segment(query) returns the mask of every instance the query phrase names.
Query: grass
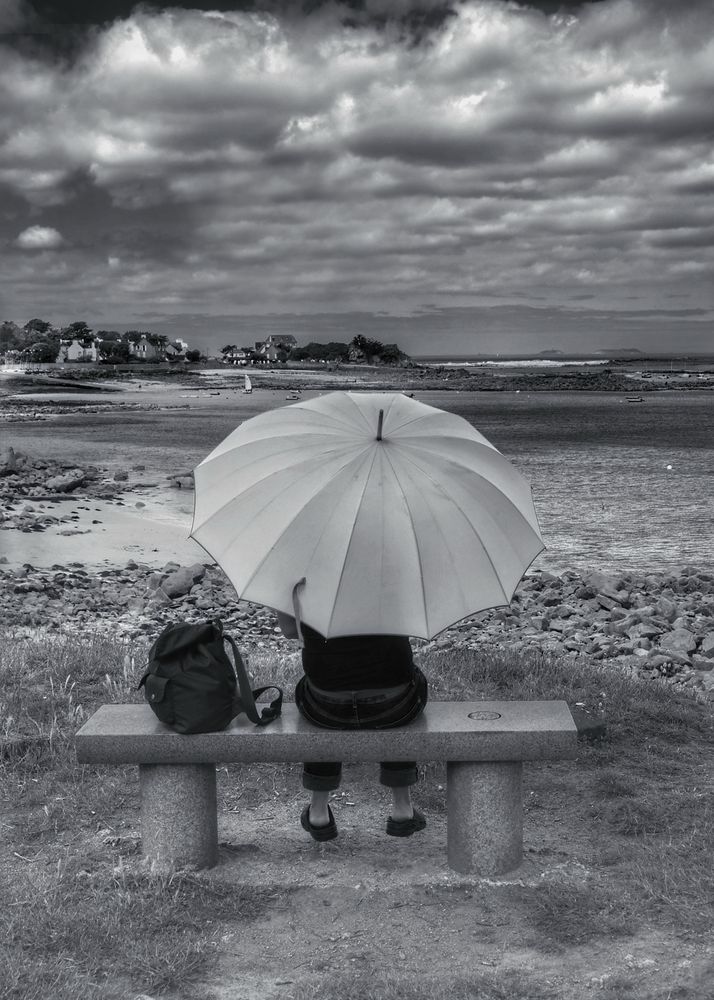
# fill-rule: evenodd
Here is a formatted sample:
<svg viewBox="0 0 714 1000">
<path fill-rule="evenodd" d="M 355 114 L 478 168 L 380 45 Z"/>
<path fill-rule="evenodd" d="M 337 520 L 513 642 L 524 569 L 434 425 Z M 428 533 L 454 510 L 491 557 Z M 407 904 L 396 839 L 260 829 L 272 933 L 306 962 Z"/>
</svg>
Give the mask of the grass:
<svg viewBox="0 0 714 1000">
<path fill-rule="evenodd" d="M 73 734 L 101 703 L 142 700 L 135 687 L 143 668 L 145 648 L 98 638 L 15 639 L 0 634 L 0 841 L 6 841 L 9 865 L 0 888 L 0 977 L 7 1000 L 28 1000 L 48 996 L 61 1000 L 88 995 L 114 1000 L 141 992 L 190 996 L 190 981 L 210 974 L 219 953 L 222 929 L 264 917 L 284 902 L 284 893 L 275 885 L 243 894 L 206 872 L 160 877 L 136 867 L 136 839 L 122 835 L 120 816 L 137 823 L 138 783 L 135 768 L 96 769 L 75 763 Z M 417 654 L 428 679 L 433 700 L 563 699 L 604 713 L 609 737 L 599 745 L 582 745 L 577 763 L 526 768 L 526 819 L 547 823 L 547 813 L 567 810 L 599 879 L 584 885 L 551 884 L 510 889 L 521 911 L 526 943 L 546 955 L 599 939 L 614 942 L 648 924 L 667 933 L 703 941 L 711 927 L 714 884 L 711 861 L 713 803 L 710 768 L 712 740 L 712 706 L 670 688 L 604 665 L 560 660 L 541 654 L 480 653 L 456 649 Z M 538 1000 L 558 995 L 545 980 L 484 975 L 441 982 L 387 976 L 378 968 L 372 976 L 339 974 L 324 987 L 306 981 L 293 988 L 292 1000 L 331 995 L 351 1000 L 435 1000 L 464 998 Z M 278 765 L 240 766 L 240 782 L 219 782 L 224 810 L 264 802 L 267 797 L 297 795 L 297 775 Z M 298 655 L 260 652 L 248 659 L 257 681 L 280 683 L 288 697 L 301 672 Z M 444 766 L 425 764 L 419 789 L 419 803 L 434 813 L 444 809 Z M 621 995 L 639 998 L 637 987 L 622 979 Z M 600 985 L 604 995 L 615 996 L 615 978 Z"/>
<path fill-rule="evenodd" d="M 197 874 L 181 873 L 166 877 L 128 872 L 120 865 L 111 871 L 80 868 L 78 857 L 64 857 L 39 886 L 27 876 L 4 900 L 0 971 L 6 1000 L 42 1000 L 49 995 L 55 1000 L 75 1000 L 80 991 L 102 990 L 101 997 L 122 998 L 131 986 L 160 993 L 203 972 L 217 949 L 218 932 L 224 921 L 249 920 L 260 916 L 277 895 L 269 890 L 248 891 L 213 883 Z"/>
<path fill-rule="evenodd" d="M 456 976 L 447 983 L 433 978 L 413 977 L 406 975 L 386 975 L 378 969 L 362 970 L 358 975 L 340 974 L 327 978 L 325 982 L 299 986 L 292 994 L 293 1000 L 377 1000 L 474 1000 L 553 1000 L 558 994 L 546 985 L 535 983 L 522 974 L 516 973 L 483 974 L 478 976 Z"/>
</svg>

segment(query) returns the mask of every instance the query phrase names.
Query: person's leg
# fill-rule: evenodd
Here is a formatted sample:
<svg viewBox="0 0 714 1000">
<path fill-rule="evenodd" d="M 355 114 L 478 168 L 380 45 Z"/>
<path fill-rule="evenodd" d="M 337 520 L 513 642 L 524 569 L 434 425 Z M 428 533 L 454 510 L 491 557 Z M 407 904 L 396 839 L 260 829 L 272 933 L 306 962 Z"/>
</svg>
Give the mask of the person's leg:
<svg viewBox="0 0 714 1000">
<path fill-rule="evenodd" d="M 398 821 L 411 819 L 413 815 L 413 807 L 411 799 L 411 786 L 417 782 L 417 767 L 415 762 L 382 762 L 380 766 L 380 783 L 391 789 L 393 799 L 391 817 Z"/>
<path fill-rule="evenodd" d="M 411 798 L 410 786 L 404 787 L 392 787 L 392 793 L 393 799 L 391 813 L 392 818 L 396 820 L 410 819 L 413 815 L 413 806 Z"/>
<path fill-rule="evenodd" d="M 315 827 L 326 826 L 330 823 L 329 802 L 330 794 L 339 787 L 341 776 L 341 762 L 305 762 L 303 770 L 303 787 L 311 791 L 312 795 L 308 814 L 310 823 Z"/>
</svg>

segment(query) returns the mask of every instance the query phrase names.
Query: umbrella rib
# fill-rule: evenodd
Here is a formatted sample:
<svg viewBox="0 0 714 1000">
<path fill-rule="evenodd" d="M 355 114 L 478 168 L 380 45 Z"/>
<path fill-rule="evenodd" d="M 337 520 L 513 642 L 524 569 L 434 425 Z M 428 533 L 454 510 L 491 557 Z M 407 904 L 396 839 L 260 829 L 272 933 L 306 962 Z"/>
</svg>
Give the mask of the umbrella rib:
<svg viewBox="0 0 714 1000">
<path fill-rule="evenodd" d="M 327 632 L 330 632 L 337 602 L 336 597 L 340 590 L 344 576 L 348 553 L 353 540 L 360 509 L 366 492 L 370 477 L 377 455 L 377 448 L 375 447 L 373 451 L 372 459 L 364 478 L 364 483 L 360 499 L 350 531 L 349 539 L 345 548 L 345 555 L 337 584 L 334 592 L 336 596 L 327 626 Z"/>
<path fill-rule="evenodd" d="M 427 633 L 429 631 L 427 603 L 424 574 L 424 569 L 422 561 L 422 557 L 416 533 L 414 530 L 414 522 L 410 505 L 393 464 L 388 454 L 387 448 L 385 451 L 385 457 L 392 471 L 394 479 L 401 493 L 409 513 L 420 571 L 420 578 L 424 618 Z"/>
<path fill-rule="evenodd" d="M 314 498 L 316 494 L 308 498 L 300 509 L 294 512 L 290 522 L 274 540 L 270 548 L 264 555 L 258 564 L 254 567 L 253 571 L 243 585 L 242 592 L 245 592 L 268 558 L 270 554 L 285 535 L 291 528 L 294 522 L 304 509 Z M 350 463 L 348 462 L 340 468 L 333 478 L 347 467 Z M 282 491 L 285 492 L 293 486 L 292 482 Z M 340 580 L 343 578 L 341 574 Z"/>
<path fill-rule="evenodd" d="M 465 470 L 471 475 L 492 487 L 498 490 L 501 494 L 505 503 L 509 504 L 519 515 L 527 521 L 528 520 L 515 502 L 486 476 L 476 471 L 471 467 L 446 456 L 439 452 L 439 457 L 446 463 L 456 468 Z M 423 469 L 421 465 L 409 457 L 408 453 L 404 453 L 404 458 L 408 460 L 426 475 L 429 475 Z M 511 466 L 512 470 L 517 474 L 519 478 L 524 479 L 515 467 Z M 537 513 L 534 506 L 533 508 L 536 520 L 538 524 Z M 531 499 L 532 502 L 532 488 L 529 487 Z M 502 456 L 501 453 L 494 449 L 495 453 Z M 413 449 L 420 446 L 412 445 Z M 410 444 L 403 447 L 408 448 Z M 434 481 L 431 476 L 427 476 Z"/>
<path fill-rule="evenodd" d="M 251 482 L 249 486 L 242 492 L 247 492 L 251 489 L 260 484 L 265 484 L 268 480 L 285 472 L 285 466 L 271 472 L 255 482 Z M 313 458 L 317 460 L 323 461 L 335 452 L 340 452 L 344 453 L 344 446 L 329 448 Z M 212 511 L 210 516 L 214 517 L 235 501 L 236 497 L 232 496 L 219 507 Z M 213 490 L 231 476 L 234 470 L 231 470 L 223 477 L 212 484 Z M 194 495 L 194 518 L 195 516 L 195 493 Z M 289 447 L 286 451 L 293 451 Z M 257 462 L 261 460 L 260 456 L 256 461 Z"/>
<path fill-rule="evenodd" d="M 307 400 L 284 408 L 284 410 L 293 409 L 299 409 L 304 412 L 315 414 L 325 420 L 329 419 L 338 427 L 354 433 L 354 424 L 331 413 L 325 412 L 315 406 L 310 406 L 311 400 Z M 315 431 L 319 434 L 319 428 Z M 361 411 L 356 407 L 362 416 Z"/>
<path fill-rule="evenodd" d="M 439 483 L 427 472 L 411 458 L 407 455 L 404 455 L 405 460 L 408 461 L 433 483 L 434 487 L 454 505 L 467 523 L 471 524 L 471 521 L 467 514 L 455 499 L 449 494 L 444 491 Z M 504 596 L 506 605 L 510 604 L 510 600 L 506 592 L 497 570 L 490 555 L 486 546 L 481 541 L 480 537 L 476 531 L 475 533 L 479 539 L 482 548 L 492 568 L 493 573 Z M 504 499 L 516 509 L 515 505 L 504 494 Z"/>
<path fill-rule="evenodd" d="M 348 400 L 353 407 L 368 430 L 372 430 L 372 426 L 365 415 L 357 404 L 350 392 L 346 392 L 345 395 Z"/>
</svg>

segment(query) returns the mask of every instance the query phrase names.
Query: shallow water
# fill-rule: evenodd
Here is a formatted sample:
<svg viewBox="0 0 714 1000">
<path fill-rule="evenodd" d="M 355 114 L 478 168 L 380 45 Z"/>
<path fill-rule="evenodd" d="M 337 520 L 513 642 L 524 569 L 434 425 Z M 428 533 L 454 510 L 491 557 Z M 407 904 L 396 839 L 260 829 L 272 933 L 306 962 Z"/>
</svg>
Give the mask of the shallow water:
<svg viewBox="0 0 714 1000">
<path fill-rule="evenodd" d="M 516 393 L 416 392 L 416 399 L 463 415 L 509 458 L 531 483 L 547 549 L 534 565 L 557 570 L 568 568 L 658 571 L 676 569 L 688 563 L 704 568 L 714 564 L 714 392 L 691 390 L 644 394 L 643 403 L 633 403 L 614 393 Z M 145 463 L 144 477 L 163 484 L 167 475 L 192 468 L 241 421 L 272 407 L 287 405 L 284 390 L 257 389 L 249 397 L 238 390 L 222 389 L 220 394 L 160 384 L 122 394 L 121 399 L 139 399 L 188 408 L 114 414 L 71 414 L 39 423 L 12 423 L 0 428 L 1 439 L 28 453 L 122 469 Z M 185 537 L 191 522 L 191 505 L 186 494 L 160 490 L 164 516 Z"/>
</svg>

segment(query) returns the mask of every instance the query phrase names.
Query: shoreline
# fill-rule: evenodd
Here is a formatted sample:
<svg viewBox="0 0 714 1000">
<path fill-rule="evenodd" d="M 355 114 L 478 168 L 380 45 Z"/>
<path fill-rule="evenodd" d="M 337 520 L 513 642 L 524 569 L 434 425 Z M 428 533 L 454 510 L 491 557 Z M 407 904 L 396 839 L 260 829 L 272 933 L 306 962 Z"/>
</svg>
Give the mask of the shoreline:
<svg viewBox="0 0 714 1000">
<path fill-rule="evenodd" d="M 679 574 L 591 573 L 534 571 L 522 579 L 510 605 L 485 611 L 456 623 L 431 640 L 413 639 L 414 652 L 493 649 L 568 657 L 619 666 L 641 677 L 687 689 L 706 700 L 714 701 L 714 575 L 686 566 Z M 171 560 L 158 567 L 131 558 L 122 566 L 108 566 L 93 570 L 78 560 L 41 569 L 28 564 L 14 568 L 0 562 L 0 613 L 5 624 L 2 631 L 15 637 L 102 635 L 127 643 L 150 643 L 169 622 L 223 619 L 226 630 L 246 652 L 273 651 L 298 656 L 298 643 L 283 638 L 272 611 L 239 599 L 218 565 L 199 561 L 186 566 Z"/>
<path fill-rule="evenodd" d="M 90 394 L 103 397 L 101 405 L 110 408 L 122 403 L 119 397 L 153 383 L 208 393 L 218 391 L 243 393 L 238 383 L 248 373 L 255 389 L 295 391 L 377 391 L 416 392 L 423 391 L 490 392 L 608 392 L 625 394 L 683 390 L 714 391 L 714 368 L 698 371 L 685 367 L 670 371 L 634 369 L 631 362 L 615 361 L 597 367 L 574 361 L 555 368 L 523 367 L 520 362 L 498 370 L 454 362 L 422 364 L 418 362 L 392 366 L 367 364 L 258 366 L 203 365 L 182 369 L 148 365 L 118 372 L 101 366 L 82 366 L 69 371 L 49 370 L 40 374 L 0 371 L 0 397 L 5 410 L 23 411 L 34 400 L 57 394 L 75 397 L 75 405 L 79 404 L 78 396 Z"/>
<path fill-rule="evenodd" d="M 119 471 L 97 466 L 73 467 L 66 462 L 32 458 L 6 447 L 0 454 L 0 540 L 5 554 L 0 557 L 0 619 L 13 635 L 98 633 L 129 642 L 154 638 L 169 621 L 220 618 L 247 649 L 275 649 L 296 654 L 298 646 L 281 637 L 271 612 L 240 600 L 220 569 L 192 539 L 180 540 L 179 523 L 185 528 L 193 503 L 193 473 L 179 468 L 158 481 L 156 472 L 139 463 Z M 453 625 L 429 642 L 417 641 L 417 647 L 440 650 L 493 647 L 613 662 L 642 676 L 686 687 L 714 701 L 714 573 L 689 565 L 675 572 L 532 569 L 521 581 L 510 606 L 492 609 Z M 8 557 L 16 539 L 14 559 Z"/>
</svg>

